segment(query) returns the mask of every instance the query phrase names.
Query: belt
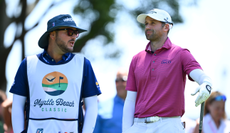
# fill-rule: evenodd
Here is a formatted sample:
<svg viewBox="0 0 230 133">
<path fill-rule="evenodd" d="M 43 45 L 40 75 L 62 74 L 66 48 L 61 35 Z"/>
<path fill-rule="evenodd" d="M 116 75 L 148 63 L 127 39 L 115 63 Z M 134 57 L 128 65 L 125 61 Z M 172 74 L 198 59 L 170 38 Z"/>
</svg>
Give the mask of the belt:
<svg viewBox="0 0 230 133">
<path fill-rule="evenodd" d="M 180 118 L 180 116 L 168 117 L 164 117 L 152 116 L 152 117 L 138 118 L 134 118 L 134 122 L 141 123 L 153 123 L 158 121 L 161 120 L 172 118 Z"/>
</svg>

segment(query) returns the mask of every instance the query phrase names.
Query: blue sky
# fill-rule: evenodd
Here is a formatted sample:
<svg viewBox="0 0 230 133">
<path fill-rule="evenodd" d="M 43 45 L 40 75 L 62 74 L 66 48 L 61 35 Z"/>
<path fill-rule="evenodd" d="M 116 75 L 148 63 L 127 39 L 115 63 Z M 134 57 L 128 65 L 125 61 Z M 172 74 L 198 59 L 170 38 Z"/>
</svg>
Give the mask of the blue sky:
<svg viewBox="0 0 230 133">
<path fill-rule="evenodd" d="M 219 0 L 218 2 L 215 0 L 200 0 L 197 6 L 191 7 L 181 6 L 181 12 L 184 19 L 184 24 L 175 24 L 169 34 L 171 41 L 175 44 L 185 48 L 187 47 L 201 65 L 204 70 L 213 80 L 213 90 L 218 90 L 230 97 L 229 88 L 230 90 L 230 78 L 229 74 L 230 70 L 230 65 L 228 57 L 230 57 L 230 52 L 228 52 L 230 46 L 228 41 L 230 28 L 228 24 L 230 20 L 229 14 L 230 10 L 229 6 L 230 2 L 229 0 Z M 124 67 L 128 69 L 132 58 L 135 54 L 144 49 L 148 41 L 146 39 L 143 31 L 137 27 L 135 18 L 131 18 L 129 14 L 121 12 L 116 20 L 115 36 L 115 45 L 124 51 L 119 60 L 113 60 L 105 59 L 101 51 L 111 49 L 111 46 L 102 47 L 101 42 L 94 40 L 89 41 L 86 46 L 81 52 L 89 59 L 96 59 L 91 62 L 102 90 L 102 95 L 98 97 L 102 101 L 112 97 L 116 94 L 114 81 L 117 69 L 120 67 Z M 49 19 L 54 16 L 63 13 L 67 13 L 72 14 L 73 4 L 69 2 L 66 2 L 57 7 L 50 9 L 52 10 L 48 13 L 37 27 L 26 35 L 26 55 L 36 54 L 42 51 L 37 44 L 39 38 L 46 30 L 46 24 Z M 14 76 L 20 63 L 20 59 L 19 52 L 21 48 L 20 43 L 16 42 L 16 43 L 8 58 L 6 75 L 9 82 L 7 89 L 9 89 L 13 81 Z M 193 97 L 189 94 L 194 91 L 197 86 L 197 84 L 193 82 L 187 81 L 185 92 L 186 101 L 185 105 L 186 109 L 185 115 L 196 120 L 199 116 L 200 107 L 196 107 L 194 102 L 196 97 Z M 27 21 L 26 26 L 30 27 L 39 17 L 39 13 L 33 12 L 30 16 L 30 21 Z M 74 18 L 77 22 L 79 27 L 87 29 L 89 26 L 78 16 L 74 14 Z M 134 8 L 139 3 L 136 3 L 131 0 L 126 0 L 127 8 Z M 227 115 L 230 116 L 230 105 L 227 99 L 226 106 Z M 37 9 L 42 8 L 46 8 L 46 1 L 42 1 Z M 7 37 L 5 44 L 6 46 L 10 43 L 11 39 Z M 14 7 L 13 6 L 9 7 L 9 10 Z M 13 95 L 7 95 L 11 98 Z M 11 31 L 10 27 L 8 30 Z"/>
</svg>

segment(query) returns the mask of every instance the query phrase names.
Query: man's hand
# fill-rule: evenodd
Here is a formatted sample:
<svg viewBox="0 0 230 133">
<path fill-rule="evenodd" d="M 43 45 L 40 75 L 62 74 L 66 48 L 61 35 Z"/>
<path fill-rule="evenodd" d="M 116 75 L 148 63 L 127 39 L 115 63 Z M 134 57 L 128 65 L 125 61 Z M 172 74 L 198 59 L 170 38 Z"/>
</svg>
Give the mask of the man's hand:
<svg viewBox="0 0 230 133">
<path fill-rule="evenodd" d="M 196 107 L 202 103 L 207 99 L 208 99 L 209 95 L 210 96 L 212 88 L 210 84 L 209 86 L 209 84 L 205 82 L 203 83 L 198 87 L 197 88 L 194 93 L 190 94 L 193 96 L 196 95 L 197 92 L 199 92 L 199 94 L 196 99 L 195 102 L 196 104 L 195 105 Z"/>
</svg>

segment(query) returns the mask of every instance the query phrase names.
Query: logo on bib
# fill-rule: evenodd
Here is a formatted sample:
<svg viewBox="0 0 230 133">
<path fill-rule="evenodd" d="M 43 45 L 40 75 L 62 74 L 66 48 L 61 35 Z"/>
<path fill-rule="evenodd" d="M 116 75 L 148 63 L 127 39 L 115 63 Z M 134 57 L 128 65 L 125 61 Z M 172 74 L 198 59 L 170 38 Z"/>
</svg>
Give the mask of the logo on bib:
<svg viewBox="0 0 230 133">
<path fill-rule="evenodd" d="M 43 128 L 38 128 L 36 132 L 37 133 L 43 133 Z"/>
<path fill-rule="evenodd" d="M 67 77 L 63 74 L 59 72 L 55 71 L 53 72 L 48 74 L 44 76 L 43 80 L 42 81 L 42 86 L 44 91 L 48 94 L 52 96 L 56 96 L 60 95 L 66 91 L 68 85 L 68 81 Z"/>
</svg>

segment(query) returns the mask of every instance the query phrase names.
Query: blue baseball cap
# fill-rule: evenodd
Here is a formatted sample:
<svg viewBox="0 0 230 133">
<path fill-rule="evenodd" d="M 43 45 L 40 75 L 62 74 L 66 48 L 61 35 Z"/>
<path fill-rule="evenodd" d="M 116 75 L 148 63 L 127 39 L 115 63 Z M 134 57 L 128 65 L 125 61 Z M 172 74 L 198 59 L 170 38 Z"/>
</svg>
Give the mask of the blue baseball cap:
<svg viewBox="0 0 230 133">
<path fill-rule="evenodd" d="M 75 28 L 77 29 L 79 33 L 86 31 L 87 30 L 82 29 L 78 27 L 77 26 L 73 19 L 72 18 L 69 14 L 63 14 L 56 16 L 51 19 L 47 22 L 47 30 L 40 38 L 38 42 L 39 47 L 43 48 L 43 49 L 47 47 L 48 45 L 48 41 L 49 33 L 53 31 L 62 27 L 68 27 Z"/>
</svg>

